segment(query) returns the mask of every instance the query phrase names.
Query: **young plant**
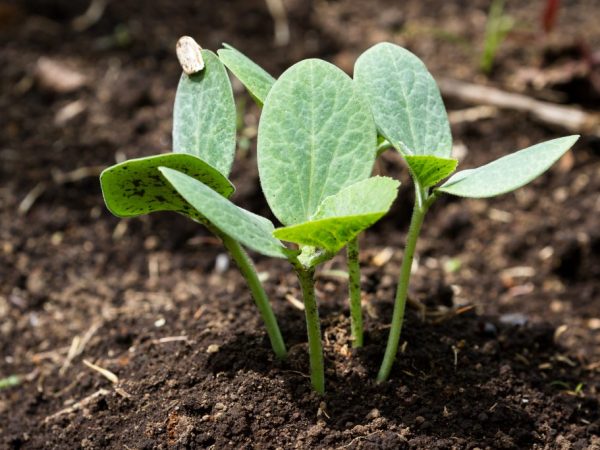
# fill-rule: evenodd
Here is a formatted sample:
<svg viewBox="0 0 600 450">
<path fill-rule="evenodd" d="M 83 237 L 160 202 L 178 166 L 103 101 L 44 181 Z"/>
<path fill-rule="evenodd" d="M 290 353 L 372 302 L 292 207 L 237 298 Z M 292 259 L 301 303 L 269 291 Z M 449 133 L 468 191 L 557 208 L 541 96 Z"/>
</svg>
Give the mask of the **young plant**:
<svg viewBox="0 0 600 450">
<path fill-rule="evenodd" d="M 200 72 L 193 75 L 182 74 L 177 90 L 174 108 L 173 125 L 173 153 L 129 160 L 106 169 L 101 175 L 100 179 L 105 202 L 109 210 L 118 217 L 132 217 L 159 211 L 176 211 L 202 224 L 220 238 L 246 279 L 263 320 L 274 352 L 280 358 L 286 358 L 286 348 L 274 314 L 251 261 L 237 240 L 233 238 L 216 223 L 200 213 L 175 191 L 158 169 L 177 171 L 190 177 L 201 187 L 224 199 L 232 195 L 234 187 L 227 178 L 233 161 L 236 143 L 236 112 L 229 78 L 221 62 L 215 54 L 206 50 L 201 51 L 206 67 Z"/>
<path fill-rule="evenodd" d="M 396 355 L 402 326 L 413 258 L 418 238 L 425 215 L 436 199 L 443 194 L 475 198 L 491 197 L 512 191 L 528 183 L 544 172 L 566 152 L 577 140 L 578 136 L 563 137 L 538 144 L 503 157 L 477 168 L 464 170 L 456 173 L 442 184 L 437 184 L 453 173 L 457 165 L 457 160 L 451 158 L 452 138 L 445 108 L 437 84 L 420 59 L 407 50 L 390 43 L 381 43 L 372 47 L 360 56 L 355 64 L 354 81 L 369 101 L 379 133 L 402 155 L 409 169 L 415 187 L 415 202 L 399 276 L 391 327 L 384 357 L 377 378 L 379 382 L 388 379 Z"/>
<path fill-rule="evenodd" d="M 170 168 L 160 168 L 162 173 L 180 195 L 204 217 L 228 235 L 262 254 L 287 259 L 296 271 L 304 298 L 312 386 L 319 394 L 325 391 L 324 365 L 319 317 L 314 285 L 315 268 L 321 263 L 331 258 L 362 231 L 380 219 L 389 209 L 397 194 L 398 182 L 386 177 L 369 177 L 374 161 L 377 141 L 375 124 L 367 102 L 348 76 L 335 66 L 320 60 L 312 59 L 299 62 L 290 68 L 265 91 L 252 90 L 254 97 L 264 105 L 258 132 L 258 162 L 261 187 L 274 214 L 284 226 L 276 229 L 270 221 L 244 210 L 190 176 Z M 297 244 L 297 249 L 287 248 L 281 241 Z M 245 66 L 254 71 L 258 66 L 253 64 Z M 227 54 L 240 58 L 239 52 Z M 230 59 L 227 66 L 234 67 Z"/>
<path fill-rule="evenodd" d="M 217 51 L 219 57 L 226 67 L 241 81 L 257 104 L 262 107 L 270 91 L 276 80 L 262 68 L 246 56 L 228 44 L 223 44 L 224 48 Z M 349 304 L 351 316 L 351 334 L 353 347 L 361 347 L 363 343 L 363 328 L 361 299 L 359 257 L 358 234 L 347 242 L 347 254 L 349 281 Z"/>
</svg>

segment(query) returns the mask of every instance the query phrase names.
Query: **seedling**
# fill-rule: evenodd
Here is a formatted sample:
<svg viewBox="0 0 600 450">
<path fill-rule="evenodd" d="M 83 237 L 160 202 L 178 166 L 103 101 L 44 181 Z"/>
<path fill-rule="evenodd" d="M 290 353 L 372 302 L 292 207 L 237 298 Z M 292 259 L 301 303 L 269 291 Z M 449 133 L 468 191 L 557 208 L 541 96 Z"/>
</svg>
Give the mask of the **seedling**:
<svg viewBox="0 0 600 450">
<path fill-rule="evenodd" d="M 239 243 L 216 224 L 195 209 L 180 196 L 160 173 L 159 168 L 165 168 L 185 174 L 216 196 L 227 198 L 234 192 L 234 185 L 227 179 L 233 159 L 236 143 L 236 111 L 230 81 L 223 65 L 215 54 L 202 49 L 202 56 L 205 66 L 201 72 L 192 75 L 182 74 L 177 90 L 174 108 L 173 127 L 173 153 L 134 159 L 113 166 L 105 170 L 100 177 L 103 194 L 108 209 L 118 217 L 132 217 L 159 211 L 176 211 L 202 224 L 220 238 L 244 276 L 267 329 L 273 350 L 279 358 L 286 358 L 286 348 L 277 321 L 250 259 Z"/>
<path fill-rule="evenodd" d="M 228 44 L 223 44 L 225 48 L 218 50 L 219 57 L 230 71 L 241 81 L 257 104 L 262 107 L 268 95 L 276 80 L 262 68 L 246 56 Z M 347 247 L 348 273 L 349 277 L 349 293 L 351 317 L 351 334 L 353 347 L 359 347 L 363 345 L 363 331 L 361 301 L 359 258 L 358 235 L 348 240 Z M 371 166 L 375 156 L 367 149 L 367 154 L 363 156 L 365 169 Z M 291 119 L 303 121 L 306 117 L 300 111 L 298 116 Z M 267 181 L 267 187 L 271 184 L 277 188 L 277 181 L 271 182 Z M 319 180 L 318 173 L 315 176 L 316 184 L 326 180 Z M 266 119 L 275 123 L 273 128 L 277 128 L 276 119 Z M 282 168 L 282 173 L 288 173 L 288 168 Z M 272 152 L 279 152 L 276 147 Z M 290 137 L 289 143 L 295 140 Z M 281 223 L 288 223 L 283 219 Z M 301 153 L 298 159 L 302 159 Z"/>
<path fill-rule="evenodd" d="M 404 314 L 413 258 L 418 238 L 425 215 L 436 199 L 444 193 L 463 197 L 482 198 L 497 196 L 514 190 L 528 183 L 544 172 L 566 152 L 577 140 L 579 136 L 568 136 L 540 143 L 498 159 L 480 167 L 457 172 L 443 183 L 438 184 L 455 171 L 458 160 L 451 158 L 452 140 L 447 114 L 437 85 L 421 60 L 407 50 L 390 43 L 382 43 L 374 46 L 361 55 L 355 64 L 354 81 L 369 101 L 379 133 L 402 155 L 409 169 L 415 187 L 415 202 L 400 271 L 390 332 L 384 357 L 377 378 L 381 382 L 388 378 L 397 352 Z"/>
</svg>

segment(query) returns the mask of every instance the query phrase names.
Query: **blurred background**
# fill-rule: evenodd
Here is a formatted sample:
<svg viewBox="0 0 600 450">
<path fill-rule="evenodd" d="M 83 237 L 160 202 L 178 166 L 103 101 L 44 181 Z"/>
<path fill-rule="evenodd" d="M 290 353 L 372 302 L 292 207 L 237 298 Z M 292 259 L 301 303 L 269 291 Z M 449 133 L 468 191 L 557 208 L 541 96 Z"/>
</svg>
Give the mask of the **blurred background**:
<svg viewBox="0 0 600 450">
<path fill-rule="evenodd" d="M 222 252 L 218 242 L 195 224 L 171 213 L 124 221 L 111 216 L 104 207 L 98 181 L 99 171 L 117 161 L 169 151 L 172 107 L 180 70 L 173 48 L 180 35 L 193 36 L 203 48 L 217 50 L 224 41 L 236 47 L 276 76 L 299 59 L 318 57 L 333 62 L 351 75 L 356 56 L 378 41 L 392 41 L 419 55 L 439 81 L 450 115 L 455 141 L 454 154 L 466 169 L 540 141 L 568 134 L 583 134 L 578 144 L 547 174 L 518 192 L 488 201 L 445 198 L 431 211 L 420 247 L 412 297 L 438 313 L 466 308 L 481 315 L 473 320 L 492 333 L 494 324 L 541 324 L 552 328 L 553 337 L 597 386 L 600 352 L 600 67 L 600 7 L 597 0 L 475 1 L 452 0 L 360 1 L 340 0 L 149 0 L 0 0 L 0 378 L 20 374 L 20 383 L 68 372 L 71 362 L 64 363 L 74 338 L 97 326 L 89 348 L 98 356 L 112 345 L 125 348 L 164 319 L 171 324 L 197 313 L 198 298 L 228 296 L 239 275 L 214 263 Z M 376 171 L 402 179 L 404 187 L 391 215 L 365 235 L 363 257 L 365 301 L 390 305 L 411 203 L 410 182 L 399 156 L 390 150 L 377 163 Z M 234 79 L 239 112 L 239 146 L 232 179 L 238 189 L 233 200 L 257 213 L 269 214 L 258 185 L 255 155 L 256 132 L 260 111 Z M 260 270 L 272 272 L 269 283 L 276 311 L 289 311 L 285 290 L 295 283 L 272 262 L 256 256 Z M 226 306 L 210 306 L 204 317 L 220 317 L 234 331 L 242 319 L 229 316 Z M 0 414 L 18 401 L 14 396 L 3 399 Z M 337 281 L 333 290 L 343 300 L 346 285 Z M 343 258 L 337 258 L 329 268 L 344 268 Z"/>
</svg>

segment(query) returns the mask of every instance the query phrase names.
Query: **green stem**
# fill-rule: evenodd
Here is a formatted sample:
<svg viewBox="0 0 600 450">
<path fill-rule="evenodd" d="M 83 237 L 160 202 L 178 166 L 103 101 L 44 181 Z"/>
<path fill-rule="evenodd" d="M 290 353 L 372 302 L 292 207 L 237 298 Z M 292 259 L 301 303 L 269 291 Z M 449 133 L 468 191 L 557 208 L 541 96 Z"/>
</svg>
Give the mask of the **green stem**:
<svg viewBox="0 0 600 450">
<path fill-rule="evenodd" d="M 241 246 L 239 242 L 224 234 L 218 233 L 224 245 L 228 250 L 235 261 L 247 282 L 265 325 L 274 352 L 278 358 L 283 359 L 287 358 L 287 351 L 275 316 L 263 287 L 259 279 L 254 266 L 248 255 Z"/>
<path fill-rule="evenodd" d="M 324 394 L 325 390 L 324 367 L 323 351 L 322 346 L 320 324 L 317 304 L 314 285 L 314 268 L 307 268 L 297 265 L 296 270 L 300 283 L 303 295 L 308 339 L 311 377 L 311 385 L 319 394 Z"/>
<path fill-rule="evenodd" d="M 417 200 L 414 206 L 412 216 L 407 238 L 406 245 L 400 272 L 396 294 L 391 327 L 383 360 L 377 376 L 377 382 L 387 381 L 397 353 L 404 316 L 412 265 L 417 242 L 425 215 L 430 206 L 436 198 L 434 193 L 421 204 Z M 423 192 L 417 188 L 418 194 Z"/>
<path fill-rule="evenodd" d="M 350 303 L 351 325 L 352 347 L 357 348 L 363 346 L 363 323 L 361 303 L 360 269 L 359 262 L 359 253 L 358 236 L 347 243 L 347 261 L 349 277 L 349 295 Z"/>
</svg>

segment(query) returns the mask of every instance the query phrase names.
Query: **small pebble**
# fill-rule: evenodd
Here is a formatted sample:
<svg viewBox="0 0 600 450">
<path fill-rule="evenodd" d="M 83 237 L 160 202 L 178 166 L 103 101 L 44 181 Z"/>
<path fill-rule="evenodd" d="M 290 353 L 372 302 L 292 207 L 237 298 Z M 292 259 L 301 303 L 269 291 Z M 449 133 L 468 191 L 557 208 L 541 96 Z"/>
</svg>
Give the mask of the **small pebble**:
<svg viewBox="0 0 600 450">
<path fill-rule="evenodd" d="M 366 419 L 368 419 L 370 420 L 379 418 L 381 415 L 379 410 L 375 408 L 374 408 L 367 414 Z"/>
<path fill-rule="evenodd" d="M 227 271 L 229 267 L 229 258 L 227 254 L 222 253 L 218 255 L 217 256 L 215 262 L 215 272 L 219 274 L 223 273 Z"/>
<path fill-rule="evenodd" d="M 209 353 L 217 353 L 220 349 L 219 345 L 216 344 L 212 344 L 208 346 L 206 352 Z"/>
</svg>

